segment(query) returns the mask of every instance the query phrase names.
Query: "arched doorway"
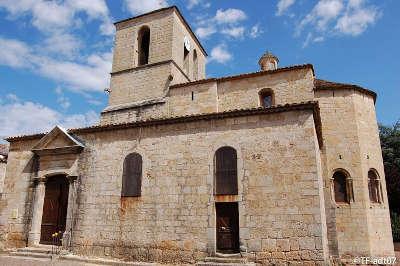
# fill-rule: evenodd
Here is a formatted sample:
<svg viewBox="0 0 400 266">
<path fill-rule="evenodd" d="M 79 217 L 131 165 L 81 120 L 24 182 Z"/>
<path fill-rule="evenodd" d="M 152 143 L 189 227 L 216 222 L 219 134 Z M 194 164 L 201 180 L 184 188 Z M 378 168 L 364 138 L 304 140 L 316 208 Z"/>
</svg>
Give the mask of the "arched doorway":
<svg viewBox="0 0 400 266">
<path fill-rule="evenodd" d="M 46 182 L 44 202 L 43 207 L 43 211 L 41 227 L 41 231 L 40 244 L 52 244 L 61 245 L 61 236 L 57 238 L 57 242 L 53 242 L 52 234 L 56 233 L 63 234 L 65 230 L 66 224 L 68 202 L 69 184 L 67 179 L 65 175 L 57 175 L 48 178 Z"/>
</svg>

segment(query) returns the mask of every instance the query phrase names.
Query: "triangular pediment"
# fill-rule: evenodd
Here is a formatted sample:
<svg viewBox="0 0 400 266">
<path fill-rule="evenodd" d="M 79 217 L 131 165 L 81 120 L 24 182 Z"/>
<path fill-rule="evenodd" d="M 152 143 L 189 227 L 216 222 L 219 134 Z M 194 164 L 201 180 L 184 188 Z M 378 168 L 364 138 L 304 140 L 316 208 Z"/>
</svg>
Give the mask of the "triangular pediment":
<svg viewBox="0 0 400 266">
<path fill-rule="evenodd" d="M 73 136 L 60 126 L 56 126 L 39 141 L 32 149 L 33 152 L 40 155 L 47 153 L 75 153 L 81 151 L 85 146 Z"/>
</svg>

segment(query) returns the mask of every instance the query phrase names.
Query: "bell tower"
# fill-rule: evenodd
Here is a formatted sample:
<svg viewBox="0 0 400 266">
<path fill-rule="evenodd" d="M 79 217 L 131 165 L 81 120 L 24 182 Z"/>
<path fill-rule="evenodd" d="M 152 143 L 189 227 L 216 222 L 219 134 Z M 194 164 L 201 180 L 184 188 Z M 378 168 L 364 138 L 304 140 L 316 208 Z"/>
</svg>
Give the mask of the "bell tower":
<svg viewBox="0 0 400 266">
<path fill-rule="evenodd" d="M 116 30 L 113 60 L 109 93 L 109 102 L 102 115 L 124 109 L 135 108 L 142 105 L 149 105 L 161 101 L 166 96 L 171 85 L 188 82 L 205 78 L 205 63 L 207 54 L 176 6 L 172 6 L 120 21 L 115 23 Z"/>
</svg>

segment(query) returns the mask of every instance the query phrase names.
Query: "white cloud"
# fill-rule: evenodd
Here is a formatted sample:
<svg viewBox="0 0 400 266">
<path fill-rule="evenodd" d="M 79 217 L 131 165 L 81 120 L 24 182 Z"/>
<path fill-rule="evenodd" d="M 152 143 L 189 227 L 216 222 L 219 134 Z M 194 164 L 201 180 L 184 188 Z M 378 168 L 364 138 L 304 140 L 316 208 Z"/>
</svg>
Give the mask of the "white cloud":
<svg viewBox="0 0 400 266">
<path fill-rule="evenodd" d="M 257 24 L 251 27 L 253 28 L 250 29 L 250 33 L 249 34 L 251 38 L 256 38 L 262 34 L 263 33 L 262 28 L 261 30 L 259 24 Z"/>
<path fill-rule="evenodd" d="M 335 36 L 346 35 L 357 36 L 363 33 L 366 29 L 377 21 L 381 15 L 381 13 L 377 7 L 373 5 L 368 5 L 366 0 L 320 0 L 313 8 L 310 13 L 304 17 L 296 28 L 295 35 L 298 36 L 303 32 L 308 32 L 306 39 L 303 44 L 303 48 L 310 43 L 321 42 L 330 36 Z"/>
<path fill-rule="evenodd" d="M 42 50 L 47 52 L 64 55 L 68 57 L 71 57 L 77 54 L 82 46 L 82 42 L 77 38 L 74 36 L 70 34 L 64 33 L 66 34 L 56 34 L 52 35 L 45 40 L 44 43 L 44 50 L 42 46 Z"/>
<path fill-rule="evenodd" d="M 244 35 L 245 28 L 242 26 L 238 26 L 240 27 L 235 27 L 225 28 L 221 30 L 221 34 L 222 33 L 234 38 L 242 38 Z"/>
<path fill-rule="evenodd" d="M 92 110 L 84 114 L 76 114 L 66 115 L 41 104 L 31 102 L 16 101 L 18 102 L 10 102 L 0 106 L 0 112 L 8 115 L 0 116 L 0 138 L 17 135 L 25 134 L 29 134 L 48 131 L 52 129 L 56 125 L 60 125 L 66 128 L 88 126 L 97 123 L 98 119 L 98 115 Z"/>
<path fill-rule="evenodd" d="M 9 39 L 5 39 L 1 37 L 0 38 L 0 65 L 7 65 L 11 67 L 24 67 L 29 59 L 30 55 L 31 52 L 29 47 L 24 43 L 17 40 Z"/>
<path fill-rule="evenodd" d="M 316 26 L 317 30 L 322 31 L 326 30 L 327 25 L 333 20 L 337 18 L 342 10 L 344 6 L 343 5 L 342 0 L 320 0 L 314 7 L 310 13 L 302 20 L 297 28 L 297 32 L 298 34 L 302 31 L 304 27 L 310 24 Z"/>
<path fill-rule="evenodd" d="M 225 10 L 219 9 L 218 9 L 214 18 L 214 19 L 217 23 L 224 24 L 234 24 L 244 20 L 248 17 L 247 16 L 244 11 L 243 11 L 239 9 L 230 8 Z"/>
<path fill-rule="evenodd" d="M 277 5 L 277 10 L 276 15 L 279 16 L 283 15 L 283 13 L 291 7 L 295 2 L 295 0 L 279 0 L 278 4 Z"/>
<path fill-rule="evenodd" d="M 203 39 L 207 38 L 208 37 L 217 32 L 217 30 L 213 25 L 209 25 L 205 27 L 200 27 L 195 30 L 196 35 L 200 38 Z"/>
<path fill-rule="evenodd" d="M 243 10 L 230 8 L 225 10 L 219 9 L 213 17 L 203 16 L 199 17 L 197 23 L 198 27 L 195 32 L 200 38 L 204 39 L 218 32 L 227 36 L 235 38 L 242 38 L 244 35 L 245 27 L 239 24 L 239 23 L 247 18 L 247 16 Z"/>
<path fill-rule="evenodd" d="M 59 87 L 58 86 L 55 90 L 55 92 L 57 96 L 57 103 L 59 103 L 61 107 L 65 110 L 69 108 L 71 104 L 68 97 L 65 96 L 61 88 Z"/>
<path fill-rule="evenodd" d="M 194 8 L 196 6 L 200 6 L 204 8 L 208 8 L 212 5 L 210 3 L 203 0 L 187 0 L 187 8 L 190 10 Z"/>
<path fill-rule="evenodd" d="M 167 7 L 169 4 L 167 0 L 144 0 L 146 1 L 140 0 L 124 0 L 124 2 L 126 6 L 128 11 L 133 15 L 139 15 L 145 13 L 165 7 Z"/>
<path fill-rule="evenodd" d="M 87 57 L 85 62 L 80 63 L 62 60 L 57 60 L 50 57 L 38 54 L 33 51 L 24 43 L 20 41 L 11 39 L 5 39 L 0 37 L 0 65 L 4 65 L 16 68 L 22 68 L 29 69 L 34 72 L 58 82 L 64 83 L 76 91 L 103 91 L 105 87 L 108 87 L 109 79 L 109 73 L 111 70 L 112 53 L 105 53 L 98 55 L 94 54 Z"/>
<path fill-rule="evenodd" d="M 366 7 L 362 5 L 364 1 L 360 0 L 351 0 L 345 13 L 337 22 L 335 29 L 339 31 L 339 32 L 343 34 L 355 36 L 359 35 L 365 31 L 369 26 L 374 24 L 379 17 L 380 13 L 376 7 L 372 6 Z"/>
<path fill-rule="evenodd" d="M 224 44 L 219 44 L 211 50 L 211 55 L 208 61 L 209 62 L 215 61 L 223 64 L 229 61 L 233 58 L 232 54 L 228 51 L 227 46 Z"/>
<path fill-rule="evenodd" d="M 79 12 L 83 12 L 91 19 L 97 19 L 101 21 L 100 32 L 103 34 L 109 35 L 113 34 L 113 30 L 110 25 L 111 21 L 108 8 L 104 0 L 68 0 L 62 1 L 28 0 L 13 1 L 15 0 L 2 0 L 0 3 L 0 8 L 6 9 L 9 13 L 8 19 L 15 19 L 21 16 L 31 15 L 31 24 L 41 31 L 46 33 L 63 32 L 70 30 L 71 27 L 80 25 L 79 20 L 76 16 Z"/>
</svg>

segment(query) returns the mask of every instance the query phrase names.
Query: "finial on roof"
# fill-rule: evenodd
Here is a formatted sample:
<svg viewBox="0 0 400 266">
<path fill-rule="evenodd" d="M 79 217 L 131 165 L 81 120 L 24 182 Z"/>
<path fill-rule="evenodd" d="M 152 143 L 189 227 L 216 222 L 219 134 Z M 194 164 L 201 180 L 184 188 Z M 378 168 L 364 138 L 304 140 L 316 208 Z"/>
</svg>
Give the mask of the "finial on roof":
<svg viewBox="0 0 400 266">
<path fill-rule="evenodd" d="M 274 70 L 278 68 L 279 59 L 269 51 L 267 50 L 261 57 L 258 62 L 261 68 L 261 70 L 265 71 L 270 70 Z"/>
</svg>

